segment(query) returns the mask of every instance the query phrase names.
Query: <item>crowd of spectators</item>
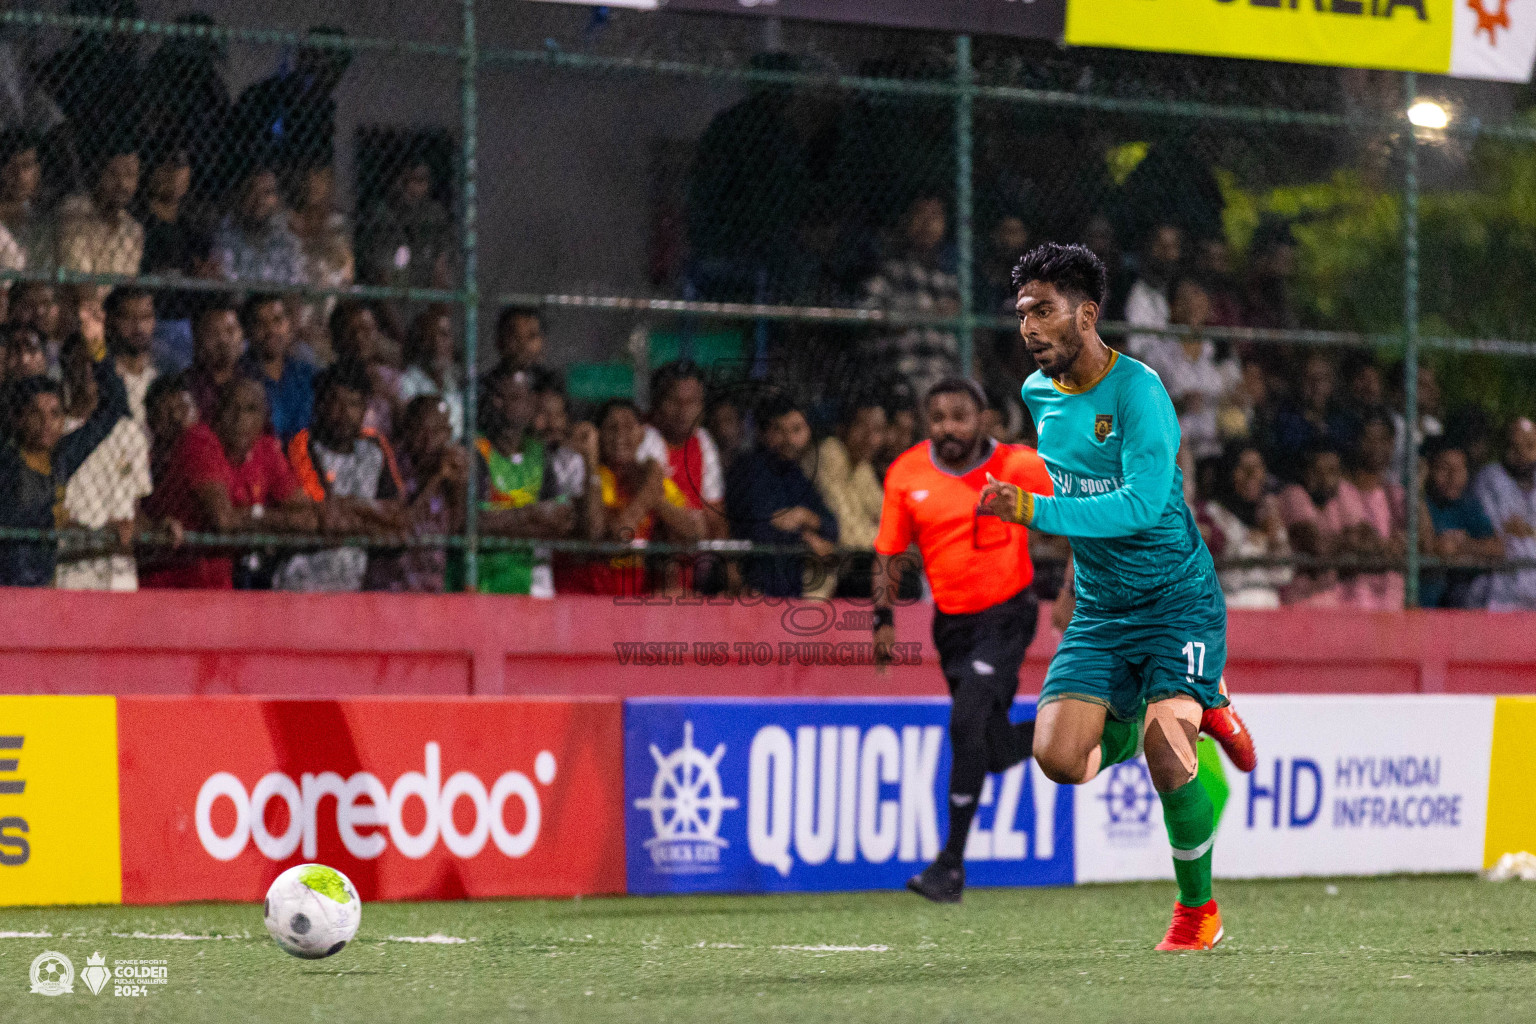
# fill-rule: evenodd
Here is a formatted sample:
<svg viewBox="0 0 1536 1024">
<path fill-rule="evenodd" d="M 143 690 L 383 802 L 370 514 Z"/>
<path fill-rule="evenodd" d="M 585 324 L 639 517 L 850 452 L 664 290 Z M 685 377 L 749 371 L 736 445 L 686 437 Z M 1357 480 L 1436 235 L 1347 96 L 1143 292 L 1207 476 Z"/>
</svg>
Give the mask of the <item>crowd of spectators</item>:
<svg viewBox="0 0 1536 1024">
<path fill-rule="evenodd" d="M 575 422 L 560 375 L 543 366 L 544 328 L 537 309 L 509 308 L 497 321 L 495 365 L 478 382 L 478 421 L 467 431 L 464 373 L 454 357 L 454 318 L 440 307 L 423 309 L 400 347 L 408 366 L 392 365 L 376 307 L 345 299 L 327 318 L 332 361 L 322 369 L 298 343 L 297 316 L 281 295 L 254 292 L 237 305 L 215 294 L 192 310 L 190 358 L 182 365 L 175 350 L 158 345 L 157 295 L 136 285 L 119 286 L 106 296 L 99 344 L 78 325 L 53 344 L 64 320 L 50 285 L 17 283 L 0 350 L 6 442 L 0 450 L 0 526 L 42 531 L 69 527 L 62 540 L 0 540 L 0 584 L 119 590 L 159 587 L 438 592 L 467 586 L 494 593 L 641 593 L 655 588 L 748 586 L 776 593 L 800 593 L 799 561 L 790 556 L 732 566 L 627 555 L 593 557 L 551 552 L 532 541 L 687 542 L 728 537 L 810 545 L 828 555 L 839 533 L 827 500 L 857 510 L 866 544 L 878 517 L 878 488 L 872 464 L 884 439 L 882 407 L 856 410 L 845 432 L 822 446 L 842 468 L 822 482 L 809 462 L 811 428 L 794 403 L 749 410 L 725 398 L 706 410 L 705 376 L 689 362 L 661 366 L 651 379 L 652 410 L 616 398 Z M 476 465 L 478 525 L 487 542 L 470 581 L 461 551 L 440 539 L 464 531 L 471 459 Z M 706 412 L 728 440 L 719 445 L 703 424 Z M 762 424 L 760 446 L 745 436 L 753 419 Z"/>
<path fill-rule="evenodd" d="M 351 56 L 335 44 L 340 30 L 318 26 L 279 72 L 232 96 L 224 79 L 222 43 L 193 36 L 167 38 L 143 61 L 136 35 L 81 32 L 69 46 L 30 65 L 0 41 L 0 91 L 13 105 L 0 113 L 0 271 L 126 275 L 275 286 L 338 289 L 355 284 L 449 289 L 453 279 L 453 226 L 440 192 L 446 186 L 420 143 L 409 139 L 377 160 L 376 180 L 360 181 L 356 213 L 342 210 L 334 171 L 335 91 L 345 78 Z M 300 299 L 289 296 L 296 352 L 320 367 L 337 359 L 328 327 L 336 299 Z M 156 346 L 183 365 L 191 360 L 192 320 L 201 293 L 190 288 L 160 293 Z M 106 286 L 76 286 L 56 290 L 65 332 L 78 327 L 99 353 Z M 384 302 L 374 311 L 386 329 L 380 340 L 393 363 L 420 307 Z M 125 19 L 137 15 L 130 0 L 81 0 L 80 10 Z M 178 21 L 209 26 L 206 16 L 190 13 Z"/>
<path fill-rule="evenodd" d="M 321 368 L 299 344 L 294 310 L 280 295 L 252 293 L 237 306 L 215 294 L 193 311 L 190 360 L 158 343 L 157 294 L 123 285 L 106 295 L 98 341 L 78 323 L 68 334 L 51 286 L 24 282 L 12 287 L 10 317 L 0 332 L 0 399 L 7 441 L 0 453 L 0 525 L 38 530 L 79 526 L 59 541 L 0 541 L 0 583 L 71 588 L 194 587 L 350 591 L 628 594 L 744 590 L 777 596 L 860 594 L 880 513 L 883 469 L 924 433 L 910 387 L 848 382 L 845 400 L 830 418 L 794 402 L 789 389 L 721 390 L 692 362 L 670 362 L 652 373 L 649 410 L 623 398 L 574 411 L 560 374 L 544 366 L 545 334 L 538 309 L 510 307 L 497 319 L 494 366 L 479 380 L 475 429 L 464 424 L 466 375 L 455 357 L 454 315 L 441 307 L 421 310 L 401 345 L 388 344 L 378 308 L 348 299 L 335 304 L 327 323 L 332 362 Z M 1311 606 L 1387 610 L 1403 607 L 1408 500 L 1419 501 L 1419 550 L 1444 561 L 1421 576 L 1421 602 L 1430 607 L 1536 608 L 1536 570 L 1490 568 L 1501 557 L 1536 558 L 1536 423 L 1516 416 L 1499 430 L 1478 410 L 1442 411 L 1434 372 L 1421 370 L 1419 429 L 1411 431 L 1385 384 L 1395 372 L 1358 353 L 1341 362 L 1322 350 L 1269 362 L 1196 334 L 1141 339 L 1141 356 L 1163 376 L 1182 421 L 1186 497 L 1221 569 L 1232 607 Z M 1197 274 L 1165 274 L 1173 318 L 1197 329 L 1209 297 Z M 464 530 L 473 459 L 479 532 L 486 540 L 472 580 L 451 536 Z M 644 547 L 732 539 L 774 549 L 734 556 L 718 544 L 695 556 L 659 558 Z M 998 441 L 1032 441 L 1030 426 L 994 400 L 983 421 Z M 598 555 L 565 550 L 560 541 L 616 542 L 624 552 Z M 1410 498 L 1403 482 L 1408 451 L 1420 460 L 1421 492 Z M 266 542 L 211 540 L 229 534 L 272 535 Z M 1065 554 L 1047 538 L 1039 538 L 1042 558 Z"/>
<path fill-rule="evenodd" d="M 854 386 L 830 422 L 817 422 L 782 389 L 746 401 L 688 362 L 667 363 L 652 374 L 649 410 L 617 398 L 576 419 L 559 374 L 545 367 L 543 322 L 536 309 L 509 307 L 497 321 L 495 365 L 479 381 L 476 429 L 464 432 L 464 373 L 454 358 L 454 319 L 444 308 L 423 309 L 400 348 L 410 365 L 391 365 L 376 309 L 347 299 L 335 305 L 327 324 L 334 361 L 321 370 L 297 350 L 295 317 L 281 296 L 256 292 L 237 306 L 213 296 L 193 314 L 190 362 L 157 345 L 156 295 L 125 285 L 105 297 L 101 346 L 78 328 L 52 343 L 59 311 L 47 285 L 17 284 L 0 354 L 7 443 L 0 454 L 0 517 L 9 528 L 85 527 L 61 540 L 0 542 L 0 581 L 13 585 L 122 590 L 138 586 L 425 592 L 460 589 L 541 595 L 743 590 L 777 596 L 860 594 L 880 514 L 883 468 L 923 433 L 909 390 Z M 1341 365 L 1327 353 L 1301 354 L 1293 386 L 1235 350 L 1196 336 L 1144 338 L 1141 353 L 1164 376 L 1183 423 L 1187 498 L 1216 557 L 1232 607 L 1317 606 L 1385 610 L 1403 607 L 1408 496 L 1401 471 L 1405 449 L 1421 460 L 1420 551 L 1450 562 L 1421 576 L 1422 603 L 1438 607 L 1536 608 L 1536 570 L 1490 570 L 1500 557 L 1536 558 L 1536 424 L 1517 416 L 1493 439 L 1486 415 L 1441 413 L 1434 373 L 1422 372 L 1419 443 L 1383 388 L 1392 373 L 1357 355 Z M 730 538 L 776 549 L 737 557 L 647 555 L 644 542 L 682 544 Z M 488 541 L 469 580 L 462 552 L 440 539 L 464 530 L 472 459 L 479 530 Z M 1206 302 L 1196 276 L 1166 276 L 1175 317 Z M 997 440 L 1029 442 L 998 402 L 984 419 Z M 621 543 L 626 551 L 596 556 L 542 546 L 566 540 Z M 271 541 L 210 543 L 206 535 L 273 534 Z M 283 546 L 281 534 L 304 535 L 302 547 Z M 1041 537 L 1041 556 L 1063 553 Z"/>
</svg>

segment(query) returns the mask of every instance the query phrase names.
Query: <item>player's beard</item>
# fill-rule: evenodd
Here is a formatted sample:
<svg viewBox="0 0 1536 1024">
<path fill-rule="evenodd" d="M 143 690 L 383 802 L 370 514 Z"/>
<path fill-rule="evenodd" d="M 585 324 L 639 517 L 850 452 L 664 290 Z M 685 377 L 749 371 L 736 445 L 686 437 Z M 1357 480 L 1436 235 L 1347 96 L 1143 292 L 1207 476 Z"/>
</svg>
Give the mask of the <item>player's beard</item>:
<svg viewBox="0 0 1536 1024">
<path fill-rule="evenodd" d="M 959 465 L 972 461 L 977 449 L 979 433 L 967 438 L 945 433 L 934 438 L 935 448 L 941 460 L 951 465 Z"/>
<path fill-rule="evenodd" d="M 1039 368 L 1049 378 L 1058 379 L 1073 366 L 1083 350 L 1084 344 L 1082 334 L 1077 327 L 1074 319 L 1065 326 L 1059 339 L 1052 347 L 1052 354 L 1056 356 L 1049 365 L 1042 363 Z"/>
</svg>

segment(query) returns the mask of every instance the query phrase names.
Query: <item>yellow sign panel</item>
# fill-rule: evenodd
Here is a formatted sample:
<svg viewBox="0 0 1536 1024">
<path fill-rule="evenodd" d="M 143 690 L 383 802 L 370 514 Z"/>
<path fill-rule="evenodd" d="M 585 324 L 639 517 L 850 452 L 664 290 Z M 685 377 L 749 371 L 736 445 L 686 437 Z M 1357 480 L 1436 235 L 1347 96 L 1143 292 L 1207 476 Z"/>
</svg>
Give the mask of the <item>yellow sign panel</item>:
<svg viewBox="0 0 1536 1024">
<path fill-rule="evenodd" d="M 1445 72 L 1451 64 L 1454 0 L 1067 0 L 1065 39 L 1069 44 L 1371 68 Z"/>
<path fill-rule="evenodd" d="M 116 699 L 109 696 L 0 696 L 0 905 L 121 902 L 121 872 Z"/>
<path fill-rule="evenodd" d="M 1484 867 L 1491 867 L 1505 853 L 1527 851 L 1536 852 L 1536 800 L 1531 799 L 1536 790 L 1536 698 L 1503 697 L 1496 699 L 1485 846 Z"/>
</svg>

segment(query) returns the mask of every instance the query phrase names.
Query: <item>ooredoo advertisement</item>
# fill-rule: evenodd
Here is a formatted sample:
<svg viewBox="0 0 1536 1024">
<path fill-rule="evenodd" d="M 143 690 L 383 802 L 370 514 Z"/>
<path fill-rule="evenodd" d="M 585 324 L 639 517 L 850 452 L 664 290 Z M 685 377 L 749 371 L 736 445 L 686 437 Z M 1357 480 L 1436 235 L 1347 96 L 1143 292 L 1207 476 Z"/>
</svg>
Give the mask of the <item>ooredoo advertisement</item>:
<svg viewBox="0 0 1536 1024">
<path fill-rule="evenodd" d="M 278 873 L 295 864 L 316 860 L 337 867 L 354 881 L 364 899 L 444 899 L 499 896 L 552 896 L 623 891 L 619 703 L 615 701 L 368 699 L 346 701 L 122 698 L 119 703 L 124 902 L 141 903 L 199 899 L 258 899 Z"/>
</svg>

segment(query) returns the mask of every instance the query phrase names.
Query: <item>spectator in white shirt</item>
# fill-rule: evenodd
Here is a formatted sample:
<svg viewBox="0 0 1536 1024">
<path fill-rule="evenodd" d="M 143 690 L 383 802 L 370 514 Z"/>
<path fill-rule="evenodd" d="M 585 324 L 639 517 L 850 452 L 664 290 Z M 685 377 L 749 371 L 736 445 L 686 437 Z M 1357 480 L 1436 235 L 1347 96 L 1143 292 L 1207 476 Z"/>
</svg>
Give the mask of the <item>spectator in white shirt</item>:
<svg viewBox="0 0 1536 1024">
<path fill-rule="evenodd" d="M 1530 418 L 1520 417 L 1511 422 L 1506 432 L 1504 461 L 1487 466 L 1477 476 L 1473 491 L 1505 545 L 1506 558 L 1523 560 L 1536 558 L 1536 426 Z M 1490 575 L 1488 610 L 1536 610 L 1536 569 L 1527 568 Z"/>
<path fill-rule="evenodd" d="M 1149 341 L 1141 358 L 1158 373 L 1178 413 L 1183 445 L 1195 461 L 1222 454 L 1218 410 L 1233 397 L 1243 377 L 1236 359 L 1217 360 L 1215 344 L 1200 337 L 1199 332 L 1208 322 L 1211 306 L 1208 294 L 1194 278 L 1184 277 L 1173 288 L 1172 318 L 1175 324 L 1188 327 L 1195 333 L 1182 337 L 1167 336 Z"/>
<path fill-rule="evenodd" d="M 546 463 L 555 478 L 556 495 L 575 499 L 583 495 L 589 473 L 580 447 L 574 443 L 569 403 L 561 378 L 554 372 L 536 367 L 530 374 L 536 409 L 533 427 L 545 447 Z"/>
<path fill-rule="evenodd" d="M 1395 411 L 1391 414 L 1395 436 L 1392 467 L 1395 478 L 1401 480 L 1406 478 L 1409 453 L 1416 453 L 1427 439 L 1443 436 L 1441 392 L 1434 369 L 1426 364 L 1418 367 L 1417 390 L 1418 422 L 1410 434 L 1405 414 Z M 1388 378 L 1400 387 L 1404 377 L 1404 366 L 1399 362 L 1389 371 Z M 1403 408 L 1404 396 L 1398 394 L 1399 409 Z"/>
<path fill-rule="evenodd" d="M 118 286 L 108 295 L 105 302 L 106 334 L 116 370 L 124 382 L 132 418 L 142 428 L 147 429 L 146 396 L 151 385 L 160 373 L 152 357 L 156 322 L 154 296 L 148 290 L 132 286 Z"/>
<path fill-rule="evenodd" d="M 151 493 L 148 437 L 132 416 L 122 418 L 70 476 L 65 487 L 62 508 L 68 526 L 115 531 L 116 549 L 103 554 L 100 548 L 69 541 L 62 542 L 55 570 L 55 586 L 61 589 L 127 591 L 139 589 L 133 547 L 140 500 Z M 66 386 L 84 410 L 94 409 L 97 404 L 97 385 L 87 344 L 78 334 L 65 342 L 62 358 Z M 85 422 L 84 417 L 66 418 L 65 431 L 74 430 Z"/>
</svg>

